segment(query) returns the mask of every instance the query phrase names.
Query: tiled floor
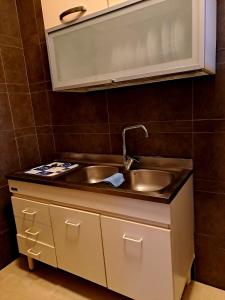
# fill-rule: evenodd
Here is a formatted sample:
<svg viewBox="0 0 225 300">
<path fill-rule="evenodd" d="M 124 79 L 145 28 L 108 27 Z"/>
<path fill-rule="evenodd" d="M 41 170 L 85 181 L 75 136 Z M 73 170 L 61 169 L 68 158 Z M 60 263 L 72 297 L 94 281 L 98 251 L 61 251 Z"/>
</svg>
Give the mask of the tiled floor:
<svg viewBox="0 0 225 300">
<path fill-rule="evenodd" d="M 60 270 L 49 267 L 43 264 L 38 264 L 34 272 L 28 272 L 25 258 L 21 258 L 14 262 L 4 269 L 0 271 L 0 300 L 104 300 L 127 300 L 129 299 L 89 282 L 76 277 Z M 193 281 L 188 287 L 185 292 L 182 300 L 225 300 L 225 292 Z"/>
</svg>

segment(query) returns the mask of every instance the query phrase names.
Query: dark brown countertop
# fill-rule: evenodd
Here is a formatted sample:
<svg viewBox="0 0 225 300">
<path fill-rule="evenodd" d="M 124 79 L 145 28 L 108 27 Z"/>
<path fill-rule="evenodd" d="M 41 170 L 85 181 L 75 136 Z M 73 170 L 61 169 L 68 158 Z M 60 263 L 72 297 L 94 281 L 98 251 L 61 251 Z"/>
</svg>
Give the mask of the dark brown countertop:
<svg viewBox="0 0 225 300">
<path fill-rule="evenodd" d="M 174 178 L 171 184 L 170 184 L 165 188 L 156 192 L 143 192 L 135 191 L 130 189 L 129 181 L 126 180 L 121 186 L 117 188 L 107 183 L 102 183 L 90 184 L 82 182 L 73 181 L 72 179 L 74 174 L 84 167 L 90 165 L 98 164 L 109 165 L 114 165 L 118 166 L 120 172 L 124 172 L 122 165 L 122 160 L 121 156 L 103 155 L 92 155 L 72 154 L 67 153 L 60 156 L 56 161 L 61 161 L 78 162 L 79 167 L 67 173 L 53 178 L 49 177 L 42 177 L 35 175 L 24 174 L 24 171 L 19 171 L 7 176 L 8 180 L 13 180 L 58 187 L 64 188 L 75 189 L 90 192 L 119 196 L 161 203 L 170 204 L 176 195 L 191 175 L 193 173 L 192 168 L 192 161 L 190 160 L 147 157 L 140 157 L 141 162 L 139 166 L 132 169 L 142 168 L 167 171 L 173 174 Z M 126 177 L 126 173 L 124 173 L 125 179 Z"/>
</svg>

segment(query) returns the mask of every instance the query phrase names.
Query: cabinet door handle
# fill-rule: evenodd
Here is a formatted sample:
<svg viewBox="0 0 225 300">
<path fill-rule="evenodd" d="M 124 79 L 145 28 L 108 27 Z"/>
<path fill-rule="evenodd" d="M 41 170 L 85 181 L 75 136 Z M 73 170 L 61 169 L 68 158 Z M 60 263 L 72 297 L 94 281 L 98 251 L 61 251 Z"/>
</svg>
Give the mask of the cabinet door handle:
<svg viewBox="0 0 225 300">
<path fill-rule="evenodd" d="M 29 234 L 33 236 L 35 236 L 39 234 L 41 232 L 39 231 L 34 232 L 30 231 L 31 229 L 32 228 L 27 228 L 29 229 L 25 230 L 25 233 Z"/>
<path fill-rule="evenodd" d="M 67 220 L 65 222 L 66 225 L 69 225 L 77 228 L 80 227 L 81 223 L 80 222 L 75 224 L 70 222 L 71 221 Z"/>
<path fill-rule="evenodd" d="M 41 251 L 40 251 L 36 253 L 32 251 L 32 248 L 31 248 L 27 250 L 27 253 L 32 255 L 35 256 L 39 256 L 41 253 Z"/>
<path fill-rule="evenodd" d="M 76 6 L 78 7 L 71 8 L 63 12 L 59 15 L 59 18 L 62 23 L 64 22 L 64 17 L 68 15 L 73 13 L 80 12 L 80 15 L 87 11 L 87 9 L 83 6 Z"/>
<path fill-rule="evenodd" d="M 125 235 L 127 234 L 124 234 L 123 237 L 124 240 L 127 241 L 125 240 L 137 243 L 139 243 L 139 244 L 143 242 L 143 238 L 137 239 L 130 238 Z"/>
<path fill-rule="evenodd" d="M 38 211 L 34 211 L 30 212 L 29 211 L 28 207 L 27 209 L 22 210 L 22 213 L 28 215 L 32 216 L 38 213 Z"/>
</svg>

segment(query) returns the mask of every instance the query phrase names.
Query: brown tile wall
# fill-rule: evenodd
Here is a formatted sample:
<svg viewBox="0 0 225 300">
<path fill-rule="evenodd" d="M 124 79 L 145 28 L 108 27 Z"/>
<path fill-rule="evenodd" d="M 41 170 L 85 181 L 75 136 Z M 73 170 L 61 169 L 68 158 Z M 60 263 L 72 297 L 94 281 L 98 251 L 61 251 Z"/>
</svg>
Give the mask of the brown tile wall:
<svg viewBox="0 0 225 300">
<path fill-rule="evenodd" d="M 49 79 L 49 72 L 46 56 L 46 49 L 40 5 L 40 0 L 29 1 L 25 0 L 18 0 L 18 6 L 30 88 L 40 152 L 43 159 L 48 159 L 54 149 L 54 142 L 57 151 L 69 151 L 99 153 L 122 153 L 121 129 L 126 125 L 142 123 L 148 127 L 151 134 L 150 139 L 145 139 L 142 132 L 138 131 L 129 135 L 129 154 L 160 155 L 171 157 L 193 158 L 195 166 L 195 209 L 196 269 L 197 279 L 202 282 L 225 289 L 225 150 L 225 0 L 218 0 L 218 36 L 217 75 L 205 78 L 183 80 L 83 94 L 56 93 L 51 91 Z M 14 139 L 8 137 L 8 142 L 4 147 L 6 153 L 8 148 L 17 148 L 25 154 L 20 157 L 22 166 L 27 157 L 32 160 L 26 152 L 26 145 L 30 143 L 34 144 L 35 134 L 25 138 L 20 138 L 21 130 L 18 130 L 17 146 Z M 3 51 L 8 66 L 6 75 L 9 81 L 16 76 L 24 83 L 24 74 L 16 74 L 10 72 L 10 61 L 14 60 L 15 52 Z M 8 99 L 3 92 L 2 104 L 4 108 L 4 123 L 6 127 L 12 128 L 8 104 Z M 15 102 L 13 113 L 15 117 L 15 124 L 19 125 L 25 121 L 20 119 L 16 107 L 19 100 L 12 96 L 9 100 Z M 16 162 L 10 160 L 3 162 L 12 169 L 17 167 Z M 30 105 L 24 104 L 23 111 L 29 111 Z M 4 74 L 0 69 L 0 78 L 4 78 Z M 20 50 L 16 57 L 20 56 Z M 31 119 L 26 121 L 33 123 Z M 0 86 L 4 90 L 4 85 Z"/>
<path fill-rule="evenodd" d="M 35 126 L 36 136 L 36 140 L 34 140 L 34 136 L 21 140 L 19 144 L 19 149 L 22 149 L 24 154 L 21 158 L 22 165 L 27 163 L 32 164 L 33 157 L 39 155 L 41 162 L 47 162 L 51 160 L 55 151 L 52 126 L 52 119 L 50 111 L 48 92 L 50 85 L 50 77 L 48 65 L 43 22 L 41 4 L 39 0 L 33 0 L 29 1 L 25 0 L 17 0 L 17 6 L 19 19 L 23 46 L 27 71 L 28 82 Z M 32 145 L 28 151 L 27 144 Z"/>
<path fill-rule="evenodd" d="M 15 226 L 12 211 L 10 196 L 5 175 L 19 169 L 24 169 L 49 159 L 50 153 L 54 153 L 53 143 L 51 144 L 52 148 L 49 147 L 48 130 L 52 134 L 49 109 L 45 112 L 45 97 L 41 94 L 30 94 L 27 72 L 30 77 L 31 72 L 38 71 L 27 68 L 24 53 L 29 49 L 23 47 L 23 41 L 21 37 L 20 23 L 18 17 L 17 5 L 15 0 L 0 0 L 0 6 L 1 10 L 0 15 L 0 245 L 0 269 L 13 260 L 18 254 L 15 235 Z M 31 30 L 28 25 L 26 30 Z M 27 1 L 28 4 L 33 1 Z"/>
</svg>

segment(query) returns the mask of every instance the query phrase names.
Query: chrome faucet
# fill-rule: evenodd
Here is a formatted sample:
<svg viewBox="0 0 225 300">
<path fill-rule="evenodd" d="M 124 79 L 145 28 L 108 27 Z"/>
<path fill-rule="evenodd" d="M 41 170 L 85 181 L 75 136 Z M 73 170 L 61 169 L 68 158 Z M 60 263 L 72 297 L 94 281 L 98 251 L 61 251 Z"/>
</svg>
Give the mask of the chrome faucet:
<svg viewBox="0 0 225 300">
<path fill-rule="evenodd" d="M 145 132 L 145 137 L 148 138 L 149 136 L 148 131 L 144 125 L 135 125 L 133 126 L 127 127 L 123 129 L 122 135 L 123 141 L 123 161 L 125 169 L 126 170 L 128 171 L 135 160 L 136 162 L 137 160 L 127 155 L 126 144 L 126 131 L 134 129 L 142 128 Z"/>
</svg>

